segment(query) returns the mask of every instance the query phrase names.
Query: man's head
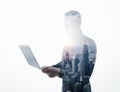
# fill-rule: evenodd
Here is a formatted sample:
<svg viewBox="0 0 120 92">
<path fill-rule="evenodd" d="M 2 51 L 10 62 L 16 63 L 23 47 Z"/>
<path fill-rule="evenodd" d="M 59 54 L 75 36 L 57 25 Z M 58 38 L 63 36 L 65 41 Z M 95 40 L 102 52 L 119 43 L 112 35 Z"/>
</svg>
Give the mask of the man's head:
<svg viewBox="0 0 120 92">
<path fill-rule="evenodd" d="M 80 13 L 74 10 L 72 10 L 67 12 L 66 11 L 64 21 L 65 27 L 69 27 L 67 28 L 72 27 L 80 27 L 81 23 L 81 17 Z"/>
<path fill-rule="evenodd" d="M 74 10 L 72 10 L 65 13 L 65 15 L 64 22 L 66 30 L 67 33 L 70 38 L 74 39 L 78 38 L 77 39 L 83 36 L 82 32 L 81 31 L 81 27 L 80 29 L 81 25 L 81 17 L 80 13 Z"/>
</svg>

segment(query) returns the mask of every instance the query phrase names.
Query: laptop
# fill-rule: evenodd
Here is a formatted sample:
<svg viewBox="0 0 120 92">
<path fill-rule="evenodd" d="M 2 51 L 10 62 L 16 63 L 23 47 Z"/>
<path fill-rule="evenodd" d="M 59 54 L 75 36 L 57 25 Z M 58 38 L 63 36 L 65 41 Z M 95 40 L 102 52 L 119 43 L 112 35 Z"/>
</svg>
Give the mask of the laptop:
<svg viewBox="0 0 120 92">
<path fill-rule="evenodd" d="M 41 68 L 38 63 L 31 49 L 28 45 L 20 45 L 19 47 L 21 50 L 29 65 L 30 65 L 36 68 L 41 69 Z"/>
</svg>

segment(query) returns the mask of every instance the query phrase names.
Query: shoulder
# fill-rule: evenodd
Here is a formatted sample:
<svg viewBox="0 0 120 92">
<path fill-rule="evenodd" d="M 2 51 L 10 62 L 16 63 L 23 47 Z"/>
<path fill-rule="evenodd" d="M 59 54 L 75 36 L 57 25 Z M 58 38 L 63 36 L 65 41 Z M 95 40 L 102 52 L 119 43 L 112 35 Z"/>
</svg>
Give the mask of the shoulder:
<svg viewBox="0 0 120 92">
<path fill-rule="evenodd" d="M 85 44 L 89 47 L 87 48 L 91 51 L 94 51 L 96 54 L 97 50 L 97 46 L 94 40 L 86 36 L 85 39 Z"/>
<path fill-rule="evenodd" d="M 97 47 L 95 41 L 92 39 L 86 36 L 85 39 L 85 44 L 89 45 L 87 46 L 92 46 Z"/>
</svg>

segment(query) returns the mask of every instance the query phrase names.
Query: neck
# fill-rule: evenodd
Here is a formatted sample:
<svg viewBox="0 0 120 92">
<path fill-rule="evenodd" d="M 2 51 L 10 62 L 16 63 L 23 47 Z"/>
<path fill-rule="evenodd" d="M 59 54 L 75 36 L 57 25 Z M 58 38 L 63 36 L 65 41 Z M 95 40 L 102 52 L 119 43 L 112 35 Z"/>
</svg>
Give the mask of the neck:
<svg viewBox="0 0 120 92">
<path fill-rule="evenodd" d="M 66 28 L 67 30 L 80 31 L 81 27 L 80 25 L 75 25 L 77 26 L 73 25 L 75 26 L 67 26 Z"/>
<path fill-rule="evenodd" d="M 70 27 L 72 28 L 68 28 L 67 31 L 71 33 L 68 34 L 71 40 L 79 40 L 83 38 L 84 36 L 84 34 L 83 34 L 81 29 L 78 27 Z"/>
</svg>

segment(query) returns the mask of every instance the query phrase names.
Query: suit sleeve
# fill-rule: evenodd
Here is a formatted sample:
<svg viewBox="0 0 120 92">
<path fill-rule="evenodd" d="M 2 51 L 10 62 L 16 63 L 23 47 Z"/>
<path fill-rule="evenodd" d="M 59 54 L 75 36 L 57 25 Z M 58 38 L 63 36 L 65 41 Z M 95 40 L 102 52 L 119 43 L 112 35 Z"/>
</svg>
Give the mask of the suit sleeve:
<svg viewBox="0 0 120 92">
<path fill-rule="evenodd" d="M 58 77 L 63 78 L 64 74 L 62 67 L 62 61 L 54 65 L 52 65 L 52 67 L 59 68 L 60 68 L 60 72 Z"/>
<path fill-rule="evenodd" d="M 88 54 L 90 55 L 89 58 L 90 56 L 89 63 L 89 69 L 90 73 L 89 71 L 90 75 L 89 73 L 90 77 L 93 71 L 96 59 L 97 48 L 95 43 L 93 46 L 92 52 L 91 50 L 91 53 Z"/>
</svg>

